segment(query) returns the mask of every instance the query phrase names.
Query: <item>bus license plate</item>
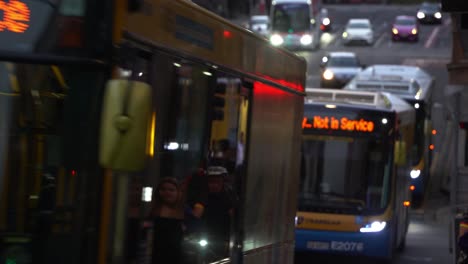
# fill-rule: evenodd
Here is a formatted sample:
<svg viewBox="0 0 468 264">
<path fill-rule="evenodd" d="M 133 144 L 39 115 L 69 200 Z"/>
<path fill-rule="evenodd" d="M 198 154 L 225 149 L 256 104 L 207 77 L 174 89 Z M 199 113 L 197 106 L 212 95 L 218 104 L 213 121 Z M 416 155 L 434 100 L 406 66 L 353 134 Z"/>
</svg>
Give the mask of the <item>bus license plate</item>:
<svg viewBox="0 0 468 264">
<path fill-rule="evenodd" d="M 330 244 L 328 242 L 314 241 L 308 241 L 307 243 L 307 247 L 308 249 L 319 250 L 329 250 L 330 248 Z"/>
</svg>

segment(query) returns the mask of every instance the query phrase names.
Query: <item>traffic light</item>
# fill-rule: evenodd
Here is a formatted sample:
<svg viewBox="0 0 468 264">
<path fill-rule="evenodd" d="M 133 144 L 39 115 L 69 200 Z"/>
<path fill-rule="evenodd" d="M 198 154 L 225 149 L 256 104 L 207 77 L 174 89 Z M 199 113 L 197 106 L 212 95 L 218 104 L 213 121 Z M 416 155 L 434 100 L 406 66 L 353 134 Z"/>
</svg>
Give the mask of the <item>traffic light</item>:
<svg viewBox="0 0 468 264">
<path fill-rule="evenodd" d="M 212 114 L 212 120 L 217 120 L 219 121 L 224 120 L 224 115 L 225 99 L 226 87 L 226 83 L 217 83 L 212 99 L 211 106 L 213 107 Z"/>
</svg>

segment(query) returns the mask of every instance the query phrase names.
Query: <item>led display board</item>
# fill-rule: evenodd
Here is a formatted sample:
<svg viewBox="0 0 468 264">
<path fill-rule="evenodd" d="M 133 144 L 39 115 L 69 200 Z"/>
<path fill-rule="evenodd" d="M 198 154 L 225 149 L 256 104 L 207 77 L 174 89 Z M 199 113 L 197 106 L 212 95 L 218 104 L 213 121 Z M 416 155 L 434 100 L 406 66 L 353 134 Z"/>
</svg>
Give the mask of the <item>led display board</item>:
<svg viewBox="0 0 468 264">
<path fill-rule="evenodd" d="M 370 133 L 374 131 L 375 125 L 373 121 L 364 119 L 362 118 L 355 120 L 344 117 L 339 118 L 332 116 L 319 116 L 317 115 L 310 118 L 306 117 L 303 118 L 302 127 L 304 129 L 315 129 L 334 130 L 338 130 L 352 132 L 366 132 Z"/>
<path fill-rule="evenodd" d="M 0 0 L 0 52 L 31 52 L 35 50 L 41 40 L 41 36 L 46 30 L 46 26 L 49 24 L 54 7 L 46 1 L 28 0 Z"/>
</svg>

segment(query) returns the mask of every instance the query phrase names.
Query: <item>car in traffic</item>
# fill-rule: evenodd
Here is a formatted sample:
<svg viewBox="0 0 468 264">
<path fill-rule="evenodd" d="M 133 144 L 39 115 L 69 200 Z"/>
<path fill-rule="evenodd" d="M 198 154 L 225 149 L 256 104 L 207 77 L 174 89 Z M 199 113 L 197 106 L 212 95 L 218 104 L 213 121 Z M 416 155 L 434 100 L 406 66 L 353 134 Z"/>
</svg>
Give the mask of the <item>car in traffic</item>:
<svg viewBox="0 0 468 264">
<path fill-rule="evenodd" d="M 364 43 L 368 45 L 372 45 L 374 38 L 374 34 L 372 25 L 369 19 L 365 18 L 358 19 L 350 19 L 346 25 L 343 34 L 342 32 L 343 43 L 346 45 L 353 43 Z"/>
<path fill-rule="evenodd" d="M 392 33 L 391 31 L 393 41 L 402 40 L 418 41 L 419 35 L 419 26 L 417 19 L 413 16 L 408 16 L 402 15 L 396 17 L 392 25 Z"/>
<path fill-rule="evenodd" d="M 440 3 L 435 3 L 423 2 L 419 8 L 416 15 L 420 23 L 430 23 L 441 24 L 442 22 L 442 12 Z"/>
<path fill-rule="evenodd" d="M 255 15 L 251 17 L 249 21 L 248 28 L 252 31 L 257 33 L 265 37 L 268 37 L 269 33 L 269 17 L 265 15 Z"/>
<path fill-rule="evenodd" d="M 355 52 L 337 51 L 326 53 L 322 58 L 320 65 L 322 74 L 321 75 L 320 87 L 325 88 L 341 88 L 345 85 L 358 73 L 362 70 L 363 66 Z"/>
</svg>

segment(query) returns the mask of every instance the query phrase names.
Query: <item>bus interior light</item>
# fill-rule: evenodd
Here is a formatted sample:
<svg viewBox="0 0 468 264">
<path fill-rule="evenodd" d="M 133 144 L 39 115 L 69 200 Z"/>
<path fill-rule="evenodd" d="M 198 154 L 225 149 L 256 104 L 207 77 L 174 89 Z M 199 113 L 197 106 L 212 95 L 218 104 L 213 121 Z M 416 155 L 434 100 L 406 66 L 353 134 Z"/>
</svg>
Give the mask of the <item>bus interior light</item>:
<svg viewBox="0 0 468 264">
<path fill-rule="evenodd" d="M 207 71 L 203 71 L 203 74 L 207 76 L 212 76 L 212 73 Z"/>
<path fill-rule="evenodd" d="M 181 67 L 181 64 L 177 63 L 173 63 L 174 66 L 177 67 Z"/>
<path fill-rule="evenodd" d="M 337 106 L 333 104 L 326 104 L 325 107 L 331 109 L 335 109 Z"/>
<path fill-rule="evenodd" d="M 382 124 L 387 124 L 388 123 L 388 119 L 384 118 L 382 120 Z"/>
<path fill-rule="evenodd" d="M 419 109 L 420 107 L 419 103 L 415 103 L 414 106 L 416 109 Z"/>
<path fill-rule="evenodd" d="M 145 202 L 151 202 L 152 200 L 153 188 L 151 187 L 143 187 L 142 194 L 142 201 Z"/>
<path fill-rule="evenodd" d="M 371 223 L 364 226 L 365 227 L 360 228 L 360 232 L 363 233 L 367 233 L 380 232 L 385 228 L 386 224 L 386 222 L 384 221 L 375 221 Z"/>
<path fill-rule="evenodd" d="M 420 176 L 421 172 L 420 170 L 411 170 L 410 175 L 411 178 L 414 179 L 418 178 Z"/>
</svg>

